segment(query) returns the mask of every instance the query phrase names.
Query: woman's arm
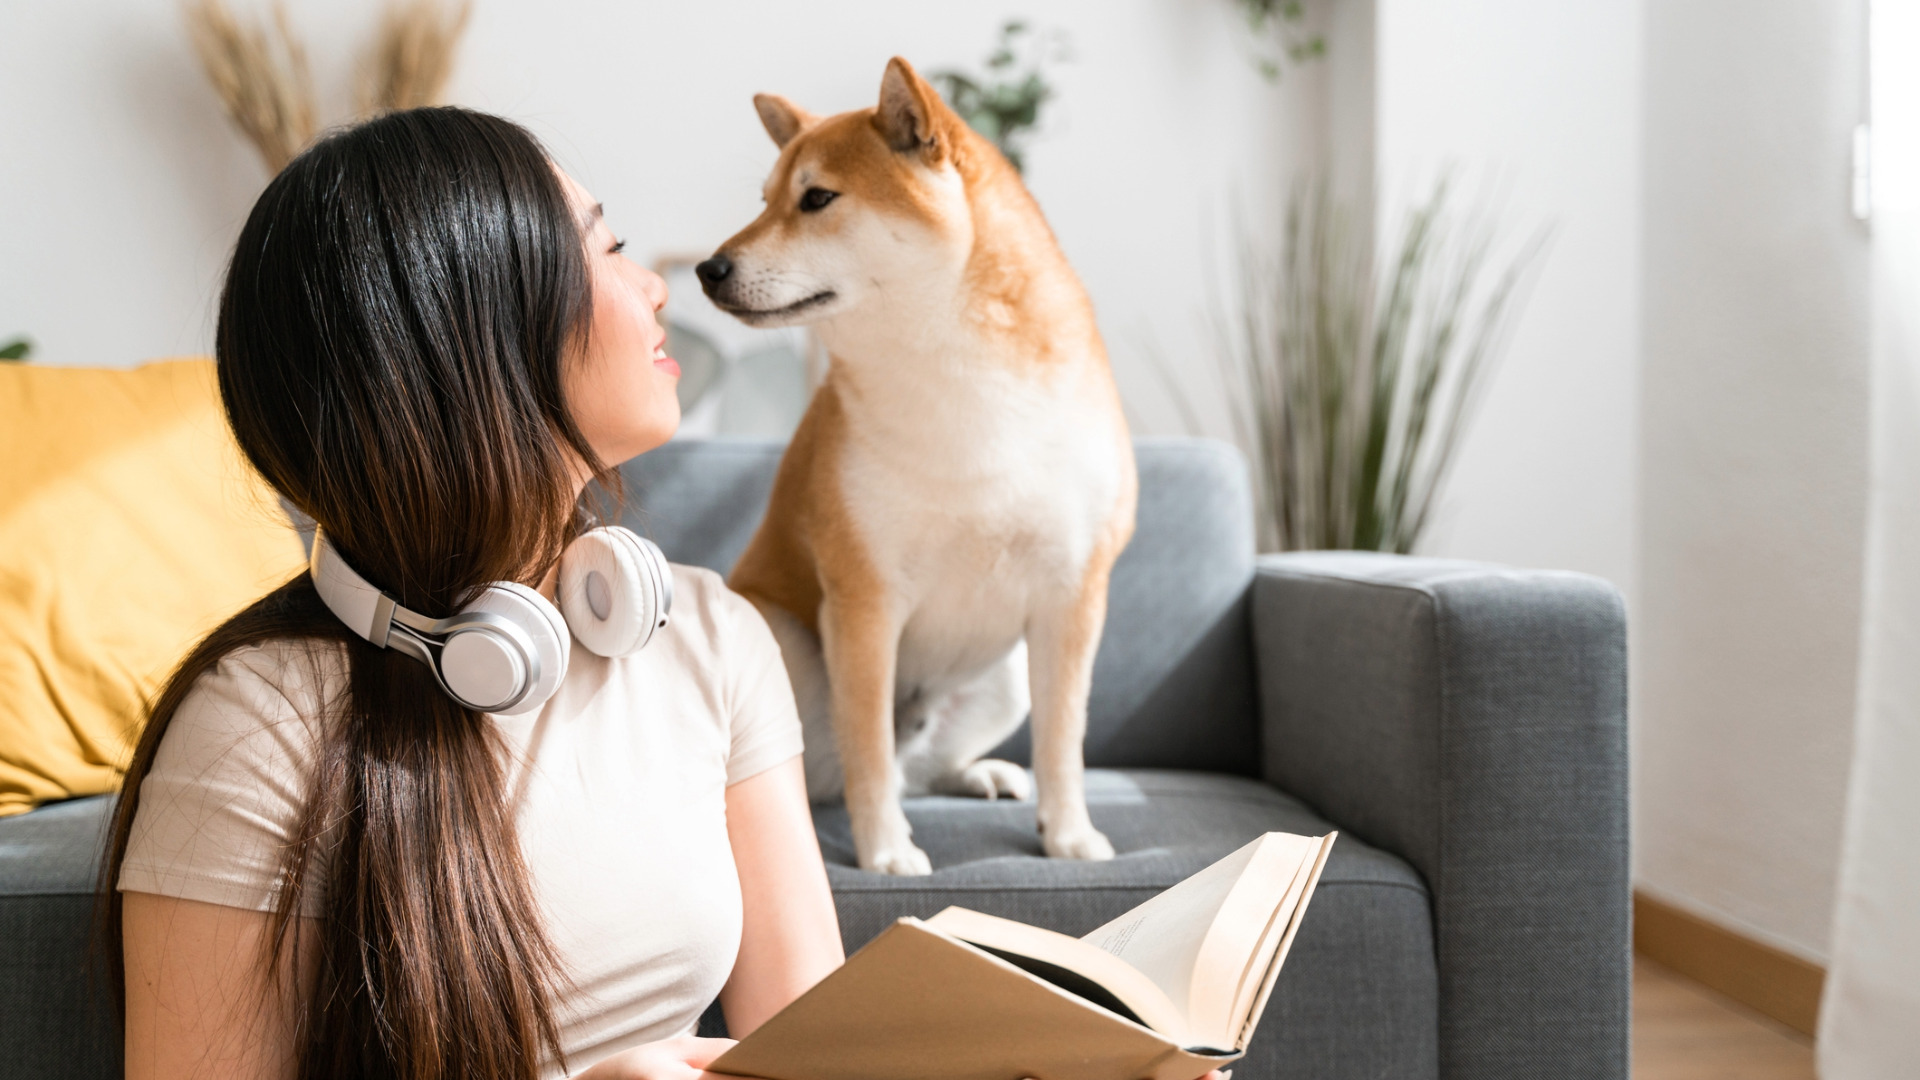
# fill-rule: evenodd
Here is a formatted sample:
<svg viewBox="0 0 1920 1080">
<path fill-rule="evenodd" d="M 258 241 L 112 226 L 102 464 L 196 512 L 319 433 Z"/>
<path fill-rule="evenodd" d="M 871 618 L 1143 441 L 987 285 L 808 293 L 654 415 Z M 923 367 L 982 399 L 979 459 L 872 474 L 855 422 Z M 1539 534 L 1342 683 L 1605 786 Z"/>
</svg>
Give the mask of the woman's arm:
<svg viewBox="0 0 1920 1080">
<path fill-rule="evenodd" d="M 802 762 L 796 758 L 728 787 L 726 794 L 727 819 L 732 850 L 739 874 L 744 910 L 742 942 L 733 972 L 720 997 L 731 1037 L 743 1038 L 843 962 L 844 953 L 834 907 L 808 805 Z"/>
<path fill-rule="evenodd" d="M 294 952 L 281 966 L 283 977 L 297 961 L 304 977 L 296 984 L 265 978 L 265 957 L 272 925 L 268 913 L 136 892 L 125 892 L 123 914 L 126 969 L 125 1077 L 131 1080 L 282 1080 L 296 1076 L 294 1027 L 302 1002 L 298 994 L 310 981 L 317 952 L 317 936 L 308 922 Z M 732 1043 L 686 1037 L 646 1044 L 610 1059 L 581 1075 L 581 1080 L 726 1080 L 702 1070 Z"/>
<path fill-rule="evenodd" d="M 317 934 L 310 929 L 297 935 L 297 956 L 285 956 L 277 980 L 266 977 L 272 917 L 263 912 L 131 891 L 123 894 L 123 924 L 126 979 L 125 1072 L 127 1079 L 168 1078 L 259 1080 L 295 1075 L 294 1030 L 305 979 L 289 981 L 294 962 L 301 964 L 301 975 L 310 975 L 317 952 Z"/>
</svg>

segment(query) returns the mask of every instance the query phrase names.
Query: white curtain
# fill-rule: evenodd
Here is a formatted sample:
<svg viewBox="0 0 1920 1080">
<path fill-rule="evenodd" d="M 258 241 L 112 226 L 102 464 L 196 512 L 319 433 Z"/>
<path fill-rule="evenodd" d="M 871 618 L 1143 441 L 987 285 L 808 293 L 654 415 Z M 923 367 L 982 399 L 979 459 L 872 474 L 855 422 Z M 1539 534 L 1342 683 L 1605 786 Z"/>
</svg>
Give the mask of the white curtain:
<svg viewBox="0 0 1920 1080">
<path fill-rule="evenodd" d="M 1920 1077 L 1920 0 L 1871 0 L 1873 339 L 1872 479 L 1859 704 L 1832 956 L 1820 1023 L 1818 1058 L 1823 1080 L 1885 1080 Z"/>
</svg>

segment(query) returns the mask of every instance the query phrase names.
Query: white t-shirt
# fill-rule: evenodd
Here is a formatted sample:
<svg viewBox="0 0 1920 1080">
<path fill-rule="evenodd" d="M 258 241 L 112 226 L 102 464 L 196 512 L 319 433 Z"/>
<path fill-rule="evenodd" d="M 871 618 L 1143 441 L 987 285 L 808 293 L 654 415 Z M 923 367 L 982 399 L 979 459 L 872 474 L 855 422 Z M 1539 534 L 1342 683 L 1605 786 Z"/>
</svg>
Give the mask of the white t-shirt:
<svg viewBox="0 0 1920 1080">
<path fill-rule="evenodd" d="M 609 660 L 573 644 L 566 680 L 540 712 L 520 717 L 491 717 L 511 749 L 507 774 L 520 843 L 553 942 L 573 980 L 557 1002 L 563 1051 L 576 1072 L 626 1047 L 686 1033 L 725 983 L 737 954 L 742 922 L 741 897 L 727 832 L 724 789 L 801 754 L 801 730 L 779 649 L 759 614 L 708 570 L 674 566 L 675 606 L 669 626 L 634 656 Z M 337 647 L 277 642 L 236 651 L 199 679 L 171 722 L 144 783 L 118 888 L 259 910 L 272 907 L 281 858 L 305 801 L 323 703 L 344 684 L 344 659 Z M 309 889 L 303 911 L 318 915 L 319 892 Z"/>
</svg>

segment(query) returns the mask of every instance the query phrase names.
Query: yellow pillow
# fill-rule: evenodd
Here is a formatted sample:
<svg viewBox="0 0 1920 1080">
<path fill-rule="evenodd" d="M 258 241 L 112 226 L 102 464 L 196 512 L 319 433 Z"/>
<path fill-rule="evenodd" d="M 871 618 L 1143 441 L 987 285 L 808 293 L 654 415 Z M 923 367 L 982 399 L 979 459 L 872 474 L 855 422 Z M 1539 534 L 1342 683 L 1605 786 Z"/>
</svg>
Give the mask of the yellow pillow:
<svg viewBox="0 0 1920 1080">
<path fill-rule="evenodd" d="M 115 791 L 151 700 L 165 676 L 192 645 L 229 616 L 301 571 L 302 546 L 270 488 L 246 465 L 223 419 L 211 360 L 160 361 L 134 370 L 95 370 L 0 363 L 0 817 L 26 812 L 43 801 Z"/>
</svg>

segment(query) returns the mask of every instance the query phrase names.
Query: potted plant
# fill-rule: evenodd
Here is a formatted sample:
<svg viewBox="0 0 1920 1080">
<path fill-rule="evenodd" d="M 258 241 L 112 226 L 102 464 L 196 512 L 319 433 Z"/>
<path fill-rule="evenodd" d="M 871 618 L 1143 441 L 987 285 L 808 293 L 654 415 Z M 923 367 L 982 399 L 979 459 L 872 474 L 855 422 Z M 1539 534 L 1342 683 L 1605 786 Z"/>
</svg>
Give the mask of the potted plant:
<svg viewBox="0 0 1920 1080">
<path fill-rule="evenodd" d="M 1216 318 L 1221 368 L 1235 437 L 1253 466 L 1262 550 L 1354 549 L 1409 553 L 1428 527 L 1469 419 L 1520 305 L 1520 296 L 1545 247 L 1544 233 L 1503 258 L 1493 225 L 1484 217 L 1452 214 L 1445 181 L 1429 198 L 1408 212 L 1376 262 L 1349 210 L 1337 203 L 1322 184 L 1303 189 L 1291 199 L 1279 253 L 1267 256 L 1251 243 L 1240 251 L 1241 291 L 1234 309 Z"/>
</svg>

